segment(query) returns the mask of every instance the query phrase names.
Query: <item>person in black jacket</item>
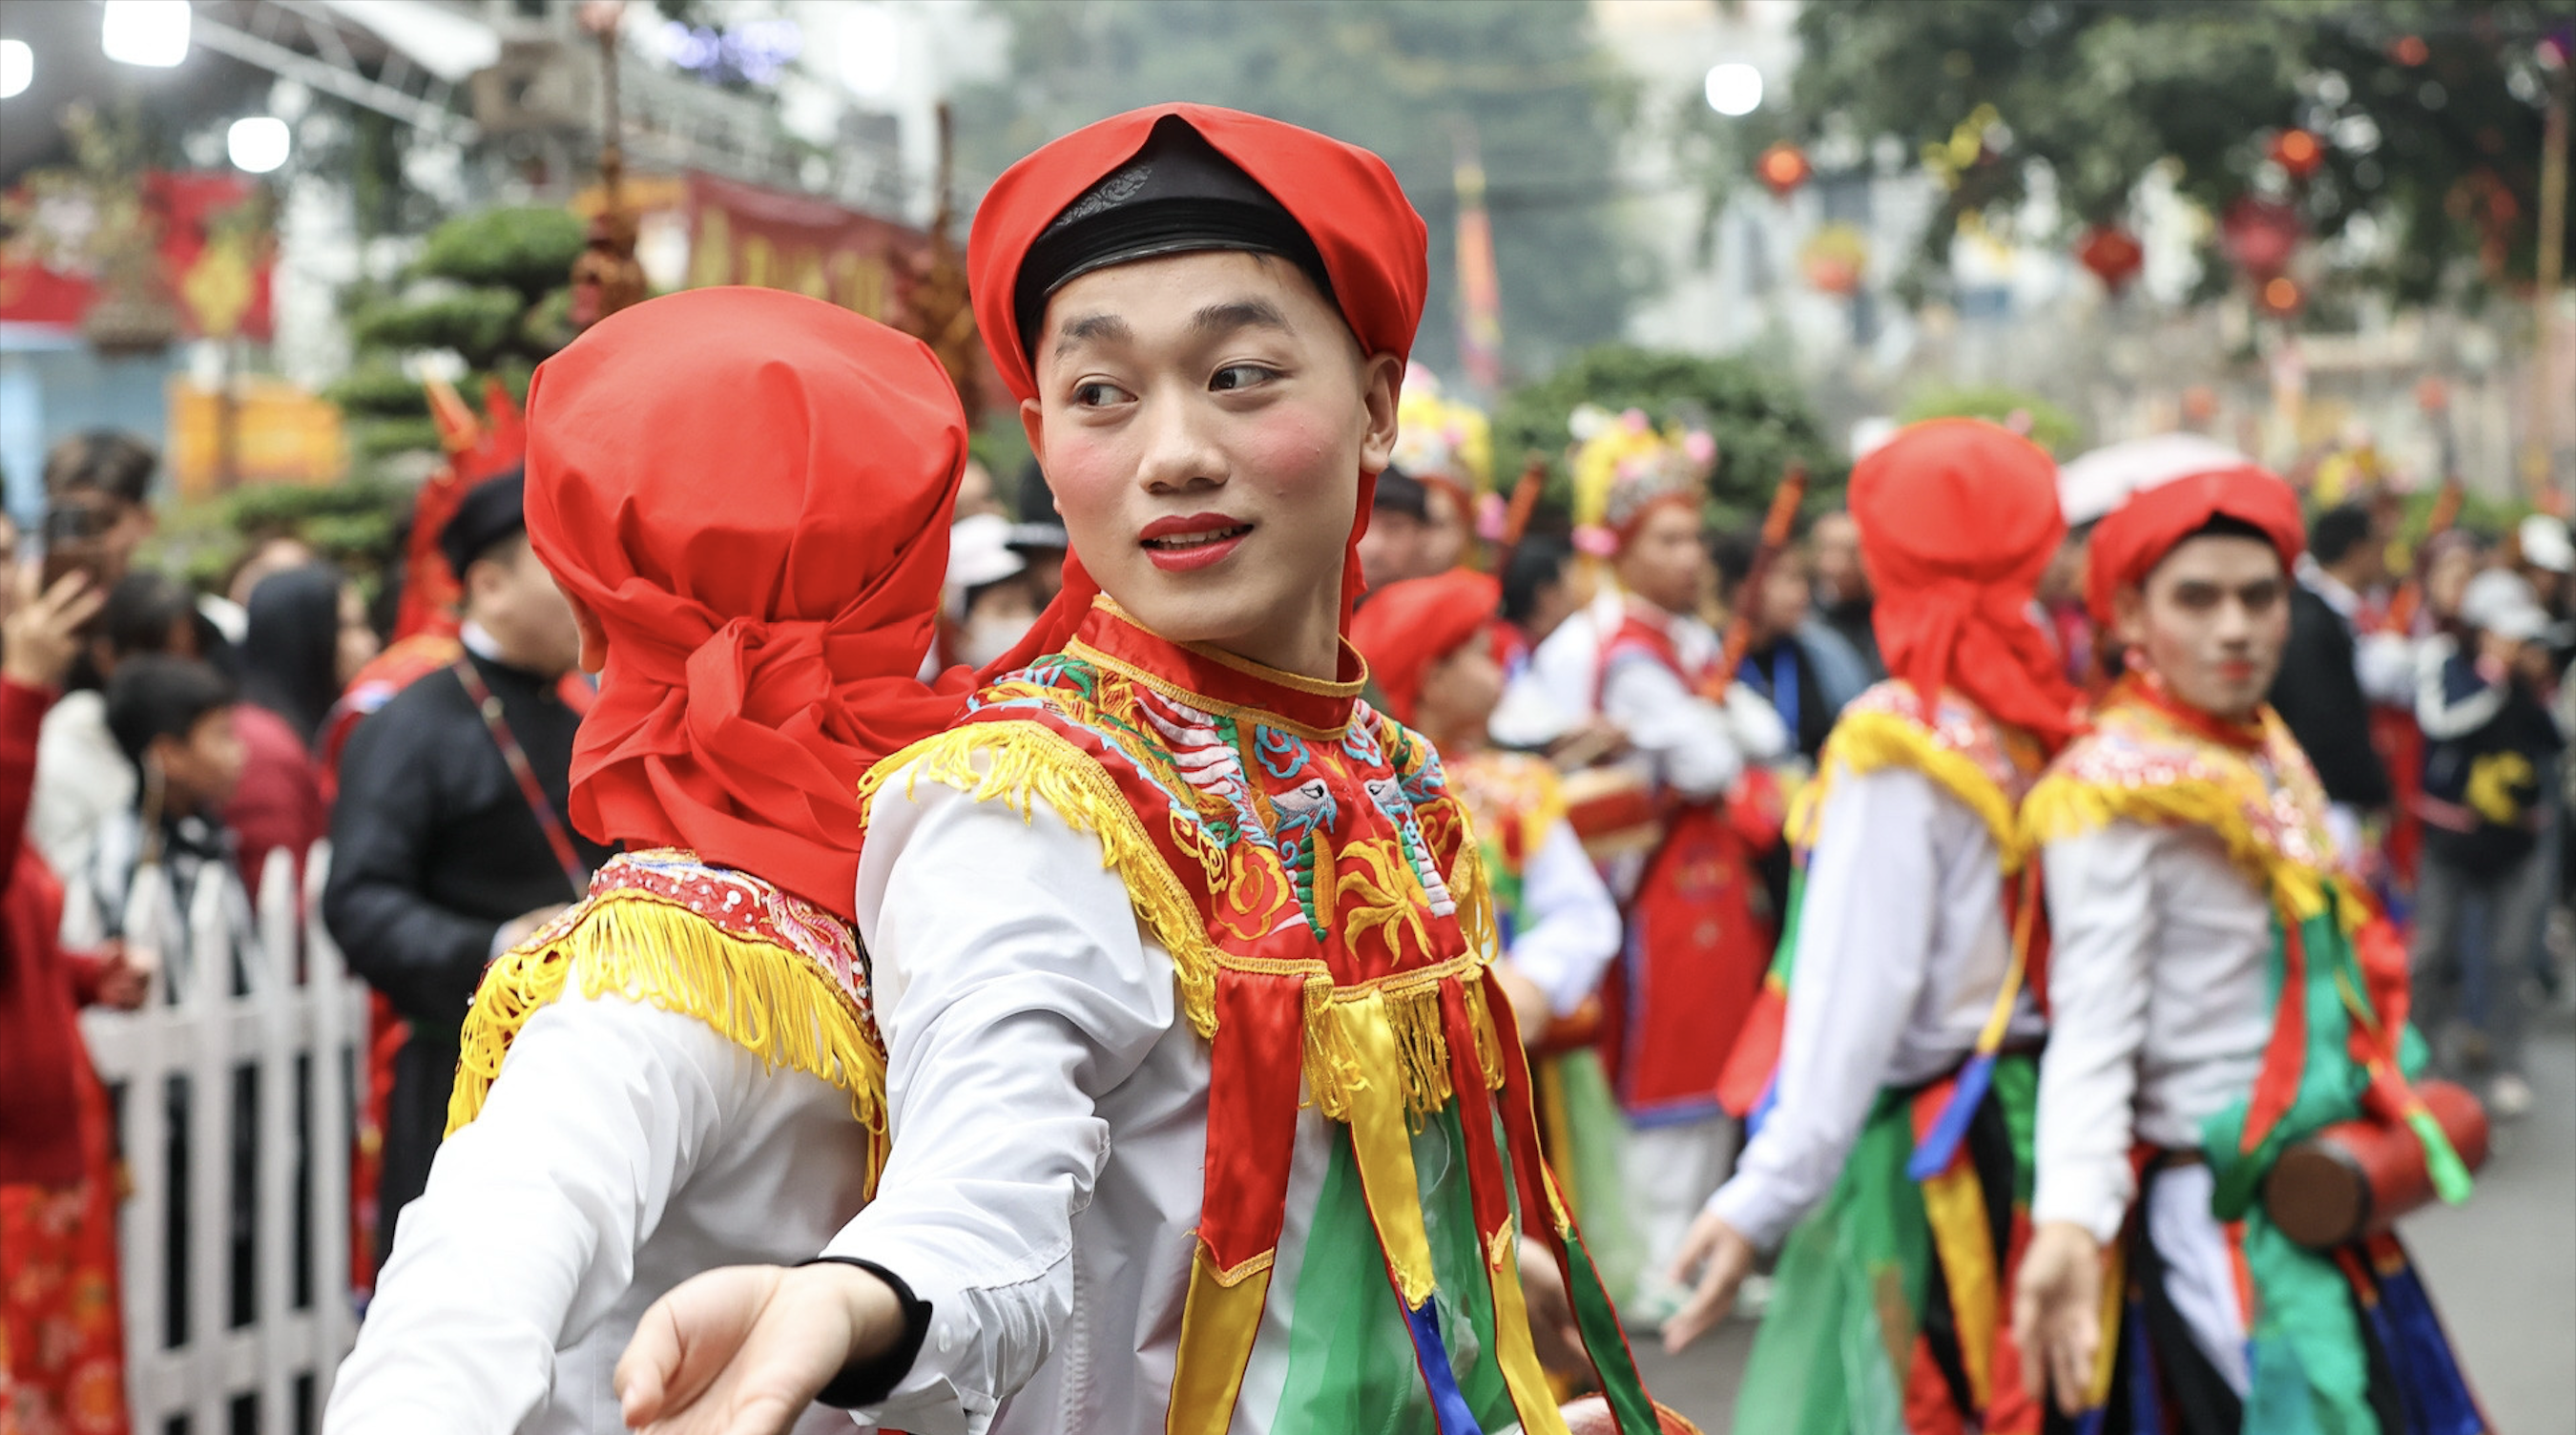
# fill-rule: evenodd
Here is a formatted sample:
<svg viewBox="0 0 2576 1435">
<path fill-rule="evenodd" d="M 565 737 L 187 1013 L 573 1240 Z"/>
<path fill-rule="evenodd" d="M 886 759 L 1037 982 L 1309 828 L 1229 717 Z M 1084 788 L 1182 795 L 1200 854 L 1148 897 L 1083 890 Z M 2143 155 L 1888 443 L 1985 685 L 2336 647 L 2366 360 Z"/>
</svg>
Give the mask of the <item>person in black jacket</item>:
<svg viewBox="0 0 2576 1435">
<path fill-rule="evenodd" d="M 471 491 L 441 534 L 442 549 L 463 579 L 466 652 L 457 665 L 414 682 L 358 727 L 344 753 L 332 825 L 333 863 L 323 899 L 324 920 L 355 971 L 386 996 L 412 1030 L 396 1062 L 384 1141 L 377 1255 L 389 1253 L 400 1208 L 419 1194 L 444 1131 L 462 1021 L 486 965 L 581 895 L 608 851 L 574 834 L 568 812 L 569 766 L 579 716 L 560 696 L 561 681 L 577 662 L 579 637 L 572 612 L 527 544 L 521 504 L 522 476 L 514 471 Z"/>
<path fill-rule="evenodd" d="M 2311 527 L 2309 552 L 2302 560 L 2290 596 L 2291 630 L 2269 700 L 2314 764 L 2329 800 L 2336 838 L 2352 856 L 2364 817 L 2387 808 L 2394 797 L 2390 776 L 2373 742 L 2367 701 L 2411 698 L 2412 666 L 2401 654 L 2392 678 L 2375 683 L 2382 691 L 2366 692 L 2362 673 L 2364 657 L 2353 621 L 2362 595 L 2385 576 L 2383 552 L 2367 509 L 2350 503 L 2322 513 Z"/>
</svg>

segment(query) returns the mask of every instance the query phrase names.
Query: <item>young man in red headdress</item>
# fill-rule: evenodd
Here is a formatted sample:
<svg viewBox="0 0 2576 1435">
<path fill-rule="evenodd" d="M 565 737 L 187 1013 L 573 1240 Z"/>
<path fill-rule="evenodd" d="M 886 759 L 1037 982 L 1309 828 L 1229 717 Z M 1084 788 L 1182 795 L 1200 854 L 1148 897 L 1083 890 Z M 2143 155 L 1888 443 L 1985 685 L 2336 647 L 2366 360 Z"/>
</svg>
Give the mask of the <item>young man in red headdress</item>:
<svg viewBox="0 0 2576 1435">
<path fill-rule="evenodd" d="M 2406 955 L 2339 866 L 2319 779 L 2265 698 L 2288 636 L 2291 576 L 2304 539 L 2299 504 L 2287 483 L 2239 458 L 2225 456 L 2133 492 L 2093 532 L 2088 596 L 2096 621 L 2124 646 L 2127 673 L 2024 803 L 2026 835 L 2043 849 L 2054 948 L 2047 977 L 2052 1029 L 2040 1076 L 2032 1240 L 2018 1279 L 2015 1320 L 2033 1393 L 2053 1387 L 2061 1419 L 2095 1411 L 2083 1428 L 2125 1435 L 2292 1430 L 2361 1435 L 2476 1435 L 2485 1428 L 2421 1285 L 2391 1234 L 2310 1250 L 2276 1223 L 2284 1190 L 2264 1183 L 2295 1145 L 2336 1124 L 2368 1117 L 2428 1190 L 2462 1200 L 2469 1178 L 2442 1123 L 2406 1081 L 2422 1050 L 2407 1024 Z"/>
<path fill-rule="evenodd" d="M 626 846 L 592 878 L 587 897 L 487 968 L 466 1023 L 448 1133 L 421 1196 L 406 1208 L 355 1351 L 340 1372 L 324 1421 L 327 1431 L 574 1432 L 618 1429 L 612 1365 L 648 1305 L 676 1283 L 713 1266 L 806 1257 L 863 1204 L 885 1156 L 885 1070 L 851 912 L 861 828 L 856 784 L 874 758 L 943 722 L 965 690 L 962 672 L 943 698 L 914 680 L 932 636 L 950 510 L 965 452 L 965 419 L 943 370 L 922 343 L 836 307 L 779 291 L 713 288 L 653 300 L 606 318 L 536 373 L 526 499 L 528 538 L 575 608 L 586 667 L 604 679 L 572 754 L 572 818 L 592 838 Z M 811 1428 L 847 1427 L 836 1412 L 818 1411 Z"/>
<path fill-rule="evenodd" d="M 1680 1294 L 1665 1277 L 1693 1216 L 1724 1176 L 1735 1130 L 1716 1100 L 1716 1082 L 1756 994 L 1776 941 L 1776 916 L 1759 860 L 1777 847 L 1782 815 L 1776 787 L 1762 765 L 1792 754 L 1792 737 L 1775 708 L 1748 684 L 1733 683 L 1720 699 L 1707 695 L 1725 643 L 1698 614 L 1716 576 L 1701 534 L 1702 480 L 1713 454 L 1702 435 L 1660 434 L 1636 413 L 1601 420 L 1575 457 L 1581 539 L 1607 557 L 1612 583 L 1536 648 L 1528 676 L 1564 717 L 1610 725 L 1626 744 L 1607 769 L 1647 792 L 1664 821 L 1601 844 L 1604 870 L 1626 916 L 1625 943 L 1606 990 L 1602 1047 L 1629 1130 L 1625 1158 L 1626 1212 L 1644 1247 L 1625 1300 L 1631 1319 L 1650 1324 L 1669 1314 Z"/>
<path fill-rule="evenodd" d="M 1489 575 L 1456 569 L 1380 588 L 1354 617 L 1349 639 L 1368 664 L 1389 712 L 1434 742 L 1452 789 L 1471 817 L 1493 898 L 1500 961 L 1494 970 L 1533 1057 L 1545 1151 L 1605 1268 L 1627 1256 L 1617 1134 L 1621 1124 L 1591 1039 L 1600 1023 L 1596 991 L 1623 935 L 1618 909 L 1567 817 L 1567 802 L 1555 769 L 1541 758 L 1491 748 L 1486 732 L 1506 685 L 1497 643 L 1501 584 Z"/>
<path fill-rule="evenodd" d="M 1481 860 L 1430 744 L 1359 700 L 1364 667 L 1341 637 L 1359 575 L 1350 552 L 1395 438 L 1397 387 L 1425 290 L 1424 228 L 1378 157 L 1295 127 L 1212 107 L 1168 105 L 1101 121 L 1007 170 L 983 200 L 969 250 L 979 323 L 1041 459 L 1073 545 L 1063 593 L 958 724 L 874 770 L 857 916 L 873 956 L 895 1146 L 876 1198 L 808 1269 L 724 1271 L 681 1288 L 643 1325 L 620 1374 L 627 1418 L 648 1430 L 770 1430 L 818 1390 L 871 1424 L 921 1431 L 1563 1430 L 1537 1348 L 1571 1322 L 1533 1312 L 1521 1258 L 1572 1287 L 1573 1318 L 1627 1435 L 1657 1427 L 1606 1302 L 1542 1163 L 1516 1023 L 1491 970 L 1491 915 Z"/>
<path fill-rule="evenodd" d="M 1852 702 L 1829 737 L 1792 834 L 1805 856 L 1800 890 L 1769 990 L 1786 1001 L 1785 1029 L 1738 1168 L 1694 1223 L 1675 1278 L 1697 1280 L 1689 1302 L 1664 1329 L 1668 1349 L 1686 1346 L 1722 1316 L 1759 1250 L 1780 1249 L 1777 1283 L 1740 1392 L 1735 1428 L 1750 1431 L 2037 1431 L 2040 1411 L 2024 1393 L 1996 1294 L 2018 1255 L 2027 1164 L 2019 1136 L 2031 1114 L 2041 1017 L 2024 981 L 2038 899 L 2017 830 L 2017 801 L 2046 758 L 2073 731 L 2078 701 L 2029 611 L 2037 581 L 2062 539 L 2053 463 L 2039 448 L 1993 424 L 1955 418 L 1910 426 L 1855 467 L 1849 499 L 1876 599 L 1872 621 L 1892 677 Z"/>
</svg>

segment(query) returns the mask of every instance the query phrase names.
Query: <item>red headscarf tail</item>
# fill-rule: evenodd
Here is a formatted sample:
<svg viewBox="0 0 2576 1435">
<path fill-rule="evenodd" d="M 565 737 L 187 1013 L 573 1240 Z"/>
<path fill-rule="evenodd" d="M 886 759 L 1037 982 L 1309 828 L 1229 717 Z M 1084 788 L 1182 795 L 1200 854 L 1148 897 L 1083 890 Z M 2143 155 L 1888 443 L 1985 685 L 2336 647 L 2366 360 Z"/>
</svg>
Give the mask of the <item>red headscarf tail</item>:
<svg viewBox="0 0 2576 1435">
<path fill-rule="evenodd" d="M 1404 723 L 1413 723 L 1427 669 L 1470 643 L 1496 619 L 1501 595 L 1499 582 L 1490 575 L 1459 569 L 1438 575 L 1399 581 L 1378 589 L 1350 620 L 1349 641 L 1365 660 L 1391 715 Z"/>
<path fill-rule="evenodd" d="M 2065 537 L 2053 461 L 2039 447 L 1997 425 L 1970 419 L 1938 419 L 1910 426 L 1856 465 L 1850 487 L 1850 509 L 1859 527 L 1864 563 L 1875 590 L 1874 625 L 1889 672 L 1913 685 L 1928 714 L 1945 688 L 1958 691 L 1999 720 L 2032 733 L 2053 748 L 2072 734 L 2079 700 L 2046 637 L 2029 615 L 2040 577 Z"/>
<path fill-rule="evenodd" d="M 609 641 L 602 690 L 575 743 L 571 803 L 575 824 L 598 841 L 691 847 L 711 861 L 742 868 L 846 917 L 851 911 L 862 826 L 855 785 L 874 760 L 945 725 L 968 683 L 962 669 L 927 687 L 916 676 L 932 642 L 951 515 L 966 453 L 966 421 L 946 374 L 923 343 L 838 307 L 778 290 L 715 287 L 654 299 L 609 316 L 539 368 L 532 387 L 526 514 L 532 545 L 567 593 L 597 618 Z"/>
<path fill-rule="evenodd" d="M 1165 103 L 1098 121 L 1043 146 L 1010 167 L 986 193 L 971 228 L 968 262 L 976 318 L 996 369 L 1015 399 L 1036 397 L 1036 379 L 1015 312 L 1016 279 L 1031 246 L 1066 207 L 1137 154 L 1161 119 L 1177 116 L 1264 188 L 1303 227 L 1322 260 L 1341 314 L 1366 353 L 1408 356 L 1428 291 L 1427 230 L 1385 162 L 1372 152 L 1281 121 L 1214 106 Z M 1067 555 L 1061 593 L 1018 646 L 984 670 L 987 676 L 1009 671 L 1062 647 L 1100 590 L 1076 555 Z M 1368 521 L 1375 475 L 1363 473 L 1344 568 L 1344 615 L 1361 590 L 1355 546 Z"/>
<path fill-rule="evenodd" d="M 2113 622 L 2113 598 L 2121 588 L 2142 583 L 2182 540 L 2220 517 L 2232 518 L 2254 527 L 2273 545 L 2286 571 L 2293 567 L 2305 544 L 2304 520 L 2297 495 L 2287 482 L 2267 470 L 2249 463 L 2188 475 L 2134 493 L 2096 527 L 2091 537 L 2087 600 L 2095 620 L 2106 627 Z"/>
</svg>

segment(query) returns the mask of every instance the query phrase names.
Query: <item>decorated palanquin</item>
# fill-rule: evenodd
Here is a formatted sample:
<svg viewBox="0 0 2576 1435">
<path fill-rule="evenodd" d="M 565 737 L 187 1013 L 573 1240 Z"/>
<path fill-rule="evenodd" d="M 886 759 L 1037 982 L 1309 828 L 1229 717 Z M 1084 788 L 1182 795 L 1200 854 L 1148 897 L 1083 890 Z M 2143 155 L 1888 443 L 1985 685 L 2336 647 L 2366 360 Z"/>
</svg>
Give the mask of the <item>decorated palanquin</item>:
<svg viewBox="0 0 2576 1435">
<path fill-rule="evenodd" d="M 1431 746 L 1360 699 L 1358 682 L 1314 682 L 1153 636 L 1102 597 L 1063 650 L 986 687 L 959 724 L 886 760 L 867 779 L 870 794 L 897 775 L 1027 807 L 1035 798 L 1096 839 L 1129 890 L 1143 929 L 1171 955 L 1184 1014 L 1211 1049 L 1203 1204 L 1171 1395 L 1169 1430 L 1219 1433 L 1231 1424 L 1275 1279 L 1293 1293 L 1299 1328 L 1402 1328 L 1397 1362 L 1384 1341 L 1289 1342 L 1290 1389 L 1308 1391 L 1305 1412 L 1281 1408 L 1267 1428 L 1314 1429 L 1313 1409 L 1380 1428 L 1565 1430 L 1532 1343 L 1520 1280 L 1520 1230 L 1544 1244 L 1565 1276 L 1583 1337 L 1625 1435 L 1659 1428 L 1596 1270 L 1539 1153 L 1530 1079 L 1511 1014 L 1488 969 L 1495 945 L 1488 882 L 1477 842 Z M 1329 1141 L 1329 1167 L 1292 1270 L 1279 1270 L 1294 1154 L 1301 1139 Z M 1416 1150 L 1455 1153 L 1418 1168 Z"/>
<path fill-rule="evenodd" d="M 2241 1306 L 2258 1386 L 2248 1399 L 2248 1429 L 2265 1409 L 2272 1428 L 2458 1434 L 2486 1429 L 2425 1290 L 2394 1233 L 2381 1229 L 2331 1249 L 2311 1249 L 2289 1238 L 2267 1204 L 2266 1181 L 2289 1148 L 2345 1123 L 2365 1121 L 2414 1135 L 2426 1188 L 2453 1203 L 2467 1199 L 2472 1178 L 2450 1135 L 2409 1079 L 2424 1066 L 2425 1047 L 2408 1022 L 2407 952 L 2359 886 L 2337 865 L 2321 783 L 2295 739 L 2267 706 L 2251 724 L 2226 723 L 2180 704 L 2151 681 L 2130 677 L 2107 694 L 2090 731 L 2063 754 L 2024 802 L 2024 832 L 2034 848 L 2119 822 L 2203 828 L 2222 843 L 2230 862 L 2270 904 L 2274 921 L 2265 982 L 2275 1001 L 2271 1031 L 2251 1087 L 2204 1122 L 2200 1152 L 2216 1181 L 2211 1207 L 2242 1256 Z M 2126 1432 L 2142 1380 L 2132 1372 L 2153 1344 L 2135 1288 L 2123 1275 L 2144 1235 L 2134 1212 L 2105 1285 L 2105 1333 L 2093 1398 L 2115 1412 L 2106 1430 Z"/>
<path fill-rule="evenodd" d="M 762 1059 L 767 1069 L 803 1072 L 850 1094 L 853 1116 L 873 1135 L 866 1189 L 872 1195 L 886 1153 L 885 1054 L 873 1020 L 867 959 L 852 927 L 836 916 L 742 870 L 709 865 L 688 851 L 657 849 L 619 854 L 594 874 L 587 895 L 488 967 L 461 1030 L 459 1066 L 449 1104 L 448 1136 L 479 1116 L 513 1040 L 530 1018 L 571 988 L 594 1000 L 606 994 L 693 1018 Z"/>
</svg>

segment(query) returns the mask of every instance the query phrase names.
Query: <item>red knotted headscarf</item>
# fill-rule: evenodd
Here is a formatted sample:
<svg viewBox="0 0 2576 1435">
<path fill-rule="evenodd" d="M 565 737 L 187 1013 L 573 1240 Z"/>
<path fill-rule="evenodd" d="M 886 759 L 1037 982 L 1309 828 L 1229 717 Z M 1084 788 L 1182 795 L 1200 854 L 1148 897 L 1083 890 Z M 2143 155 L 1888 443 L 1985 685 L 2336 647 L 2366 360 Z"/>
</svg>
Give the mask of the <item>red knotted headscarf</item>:
<svg viewBox="0 0 2576 1435">
<path fill-rule="evenodd" d="M 597 617 L 609 640 L 600 697 L 580 728 L 572 760 L 571 817 L 601 842 L 690 847 L 712 862 L 741 868 L 844 917 L 851 915 L 862 824 L 856 784 L 874 760 L 945 725 L 968 683 L 960 668 L 934 690 L 916 679 L 932 641 L 952 510 L 967 450 L 966 423 L 950 380 L 922 342 L 824 302 L 764 288 L 707 288 L 654 299 L 608 317 L 538 369 L 531 391 L 526 518 L 532 545 L 567 593 Z"/>
<path fill-rule="evenodd" d="M 2093 530 L 2089 548 L 2088 605 L 2096 621 L 2107 627 L 2113 622 L 2113 596 L 2123 587 L 2141 583 L 2181 541 L 2219 517 L 2232 518 L 2256 528 L 2275 548 L 2286 571 L 2294 565 L 2305 544 L 2304 520 L 2297 495 L 2285 480 L 2247 460 L 2222 468 L 2189 474 L 2134 492 Z"/>
<path fill-rule="evenodd" d="M 2074 732 L 2079 696 L 2063 675 L 2056 654 L 2030 615 L 2038 581 L 2065 536 L 2053 461 L 2039 447 L 1993 423 L 1942 418 L 1910 426 L 1857 464 L 1848 493 L 1866 568 L 1875 590 L 1874 627 L 1888 670 L 1913 685 L 1928 710 L 1944 687 L 1956 689 L 1996 719 L 2034 734 L 2053 750 Z"/>
<path fill-rule="evenodd" d="M 1392 716 L 1404 723 L 1413 722 L 1426 670 L 1476 638 L 1497 617 L 1501 587 L 1494 577 L 1461 568 L 1438 575 L 1399 581 L 1376 590 L 1348 623 L 1348 639 L 1365 659 Z"/>
<path fill-rule="evenodd" d="M 1331 282 L 1333 300 L 1366 354 L 1409 354 L 1427 291 L 1427 232 L 1386 163 L 1374 153 L 1283 122 L 1214 106 L 1171 104 L 1139 109 L 1094 123 L 1041 147 L 1006 170 L 987 192 L 975 216 L 969 243 L 970 284 L 977 321 L 997 370 L 1015 399 L 1035 397 L 1035 375 L 1015 311 L 1016 280 L 1031 247 L 1065 209 L 1142 150 L 1158 121 L 1177 116 L 1285 208 L 1311 240 Z M 1063 646 L 1099 591 L 1076 554 L 1067 556 L 1063 589 L 1022 642 L 985 671 L 1008 671 Z M 1374 474 L 1360 474 L 1357 510 L 1343 566 L 1344 616 L 1361 589 L 1356 546 L 1369 518 Z"/>
</svg>

